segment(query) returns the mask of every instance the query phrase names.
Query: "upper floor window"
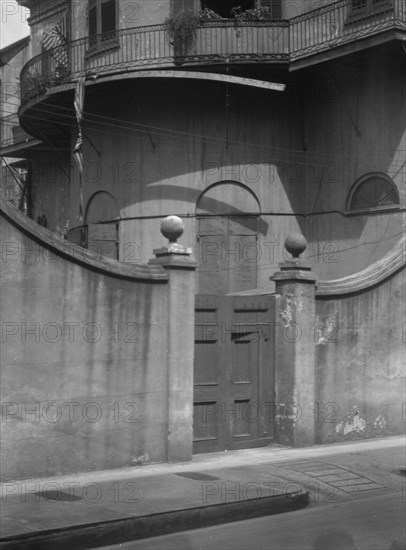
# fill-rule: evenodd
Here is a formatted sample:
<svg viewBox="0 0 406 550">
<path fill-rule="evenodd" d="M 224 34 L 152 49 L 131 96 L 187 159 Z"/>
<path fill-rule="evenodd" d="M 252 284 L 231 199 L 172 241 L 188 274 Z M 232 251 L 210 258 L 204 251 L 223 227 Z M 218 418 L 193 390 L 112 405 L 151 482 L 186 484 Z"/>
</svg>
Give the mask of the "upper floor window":
<svg viewBox="0 0 406 550">
<path fill-rule="evenodd" d="M 90 46 L 94 48 L 108 44 L 108 42 L 115 39 L 117 26 L 117 11 L 116 0 L 89 0 L 89 32 Z"/>
<path fill-rule="evenodd" d="M 171 10 L 174 15 L 175 15 L 181 12 L 195 12 L 195 4 L 196 4 L 195 0 L 172 0 L 171 5 Z"/>
<path fill-rule="evenodd" d="M 231 10 L 234 8 L 241 7 L 243 11 L 250 10 L 256 8 L 264 7 L 268 8 L 274 19 L 281 19 L 281 0 L 202 0 L 201 3 L 203 9 L 208 8 L 212 10 L 222 17 L 224 18 L 228 18 L 232 17 Z"/>
<path fill-rule="evenodd" d="M 244 11 L 255 7 L 255 0 L 202 0 L 202 8 L 208 8 L 212 10 L 222 17 L 225 18 L 230 18 L 232 9 L 240 6 Z"/>
<path fill-rule="evenodd" d="M 386 11 L 393 7 L 393 0 L 352 0 L 351 5 L 351 16 L 355 17 L 359 16 L 361 17 L 381 13 L 379 12 Z"/>
<path fill-rule="evenodd" d="M 259 5 L 256 7 L 265 7 L 269 8 L 270 11 L 273 19 L 282 19 L 282 0 L 260 0 Z"/>
<path fill-rule="evenodd" d="M 399 206 L 399 197 L 397 188 L 391 179 L 385 174 L 378 173 L 376 174 L 368 174 L 360 178 L 354 185 L 349 195 L 347 203 L 347 210 L 351 211 L 360 212 L 375 210 L 381 210 L 388 209 Z"/>
</svg>

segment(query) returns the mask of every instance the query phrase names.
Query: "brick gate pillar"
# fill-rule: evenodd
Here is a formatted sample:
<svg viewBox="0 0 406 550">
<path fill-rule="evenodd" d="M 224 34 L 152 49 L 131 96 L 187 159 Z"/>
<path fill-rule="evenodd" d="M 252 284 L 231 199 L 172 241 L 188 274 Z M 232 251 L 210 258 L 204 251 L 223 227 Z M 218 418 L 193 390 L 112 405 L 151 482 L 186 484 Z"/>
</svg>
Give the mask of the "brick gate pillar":
<svg viewBox="0 0 406 550">
<path fill-rule="evenodd" d="M 194 355 L 194 312 L 195 290 L 195 276 L 196 262 L 190 258 L 192 251 L 181 246 L 176 241 L 183 233 L 184 228 L 182 220 L 175 216 L 169 216 L 161 223 L 161 233 L 170 240 L 167 246 L 154 250 L 155 259 L 150 260 L 149 264 L 159 264 L 167 270 L 169 275 L 168 300 L 168 308 L 166 320 L 167 336 L 167 356 L 162 358 L 162 367 L 167 369 L 167 415 L 167 461 L 172 462 L 192 460 L 193 447 L 193 377 Z"/>
<path fill-rule="evenodd" d="M 313 406 L 315 399 L 315 345 L 314 336 L 315 314 L 315 294 L 316 278 L 309 266 L 299 260 L 299 255 L 308 247 L 303 235 L 295 234 L 286 239 L 285 246 L 288 252 L 293 255 L 294 260 L 279 265 L 281 270 L 270 277 L 276 284 L 275 371 L 275 438 L 278 443 L 300 447 L 315 444 L 315 426 Z"/>
</svg>

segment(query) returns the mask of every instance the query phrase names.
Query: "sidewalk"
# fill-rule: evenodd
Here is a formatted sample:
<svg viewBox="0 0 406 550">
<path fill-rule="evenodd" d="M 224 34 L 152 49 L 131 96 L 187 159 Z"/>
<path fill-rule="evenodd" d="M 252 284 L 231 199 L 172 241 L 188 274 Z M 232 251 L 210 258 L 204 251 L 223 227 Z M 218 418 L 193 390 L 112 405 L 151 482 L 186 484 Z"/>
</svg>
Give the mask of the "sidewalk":
<svg viewBox="0 0 406 550">
<path fill-rule="evenodd" d="M 322 494 L 325 502 L 338 490 L 344 500 L 387 487 L 404 451 L 404 437 L 386 438 L 294 449 L 277 446 L 229 452 L 196 455 L 191 463 L 149 465 L 118 470 L 90 472 L 66 476 L 9 482 L 0 485 L 2 497 L 0 547 L 10 549 L 85 549 L 205 526 L 291 511 L 307 506 L 314 499 Z M 374 469 L 374 479 L 366 477 L 355 458 L 370 450 L 381 450 L 389 459 L 397 451 L 397 456 L 386 472 L 382 468 Z M 404 461 L 398 465 L 404 468 Z M 398 482 L 396 475 L 393 484 Z M 327 457 L 334 457 L 334 462 Z"/>
</svg>

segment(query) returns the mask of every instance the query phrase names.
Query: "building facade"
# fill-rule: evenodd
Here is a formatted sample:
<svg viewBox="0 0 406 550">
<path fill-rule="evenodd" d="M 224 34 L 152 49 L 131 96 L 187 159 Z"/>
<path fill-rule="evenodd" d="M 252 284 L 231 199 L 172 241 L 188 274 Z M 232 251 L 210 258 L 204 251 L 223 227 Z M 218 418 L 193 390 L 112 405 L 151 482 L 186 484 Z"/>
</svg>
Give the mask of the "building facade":
<svg viewBox="0 0 406 550">
<path fill-rule="evenodd" d="M 30 58 L 30 37 L 26 37 L 0 50 L 0 93 L 1 103 L 0 126 L 0 145 L 2 149 L 1 174 L 1 193 L 16 206 L 21 208 L 28 213 L 29 203 L 28 189 L 29 183 L 27 176 L 29 169 L 28 161 L 24 158 L 7 157 L 7 149 L 12 152 L 16 146 L 21 149 L 21 144 L 32 140 L 31 136 L 22 131 L 18 118 L 18 110 L 20 106 L 20 71 Z"/>
<path fill-rule="evenodd" d="M 115 262 L 143 266 L 163 241 L 158 228 L 164 216 L 176 214 L 184 221 L 183 245 L 194 250 L 196 261 L 196 322 L 194 372 L 194 452 L 261 445 L 274 441 L 291 444 L 325 442 L 354 437 L 372 437 L 403 431 L 404 275 L 406 104 L 404 69 L 406 61 L 406 6 L 402 0 L 239 0 L 142 0 L 24 1 L 19 2 L 30 9 L 32 57 L 21 70 L 20 126 L 41 145 L 31 157 L 31 216 L 59 237 Z M 280 264 L 291 259 L 284 246 L 287 235 L 302 234 L 309 244 L 303 256 L 318 281 L 298 289 L 305 302 L 273 281 Z M 307 299 L 313 301 L 301 325 L 293 320 L 301 316 Z M 247 326 L 254 324 L 258 342 L 247 336 Z M 268 326 L 268 337 L 259 331 L 258 326 Z M 117 465 L 130 464 L 127 454 Z M 190 418 L 192 411 L 188 405 L 183 413 Z"/>
</svg>

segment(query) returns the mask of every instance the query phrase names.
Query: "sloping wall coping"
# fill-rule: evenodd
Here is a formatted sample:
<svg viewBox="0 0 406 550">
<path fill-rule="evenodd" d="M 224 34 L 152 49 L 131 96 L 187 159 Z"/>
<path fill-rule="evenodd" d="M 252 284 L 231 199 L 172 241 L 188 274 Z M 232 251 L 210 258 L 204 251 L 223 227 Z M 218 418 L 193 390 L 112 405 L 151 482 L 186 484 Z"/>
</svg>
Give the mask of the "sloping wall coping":
<svg viewBox="0 0 406 550">
<path fill-rule="evenodd" d="M 169 277 L 165 269 L 157 265 L 138 265 L 119 262 L 103 257 L 94 257 L 85 249 L 62 238 L 44 227 L 40 226 L 12 205 L 8 203 L 4 197 L 0 195 L 0 215 L 2 216 L 24 233 L 44 247 L 48 249 L 57 256 L 61 256 L 70 261 L 111 276 L 133 280 L 167 281 Z"/>
<path fill-rule="evenodd" d="M 362 270 L 354 274 L 337 279 L 326 281 L 321 280 L 317 282 L 316 296 L 319 297 L 339 295 L 352 294 L 372 287 L 382 282 L 406 266 L 406 237 L 404 236 L 390 252 L 381 259 Z"/>
</svg>

